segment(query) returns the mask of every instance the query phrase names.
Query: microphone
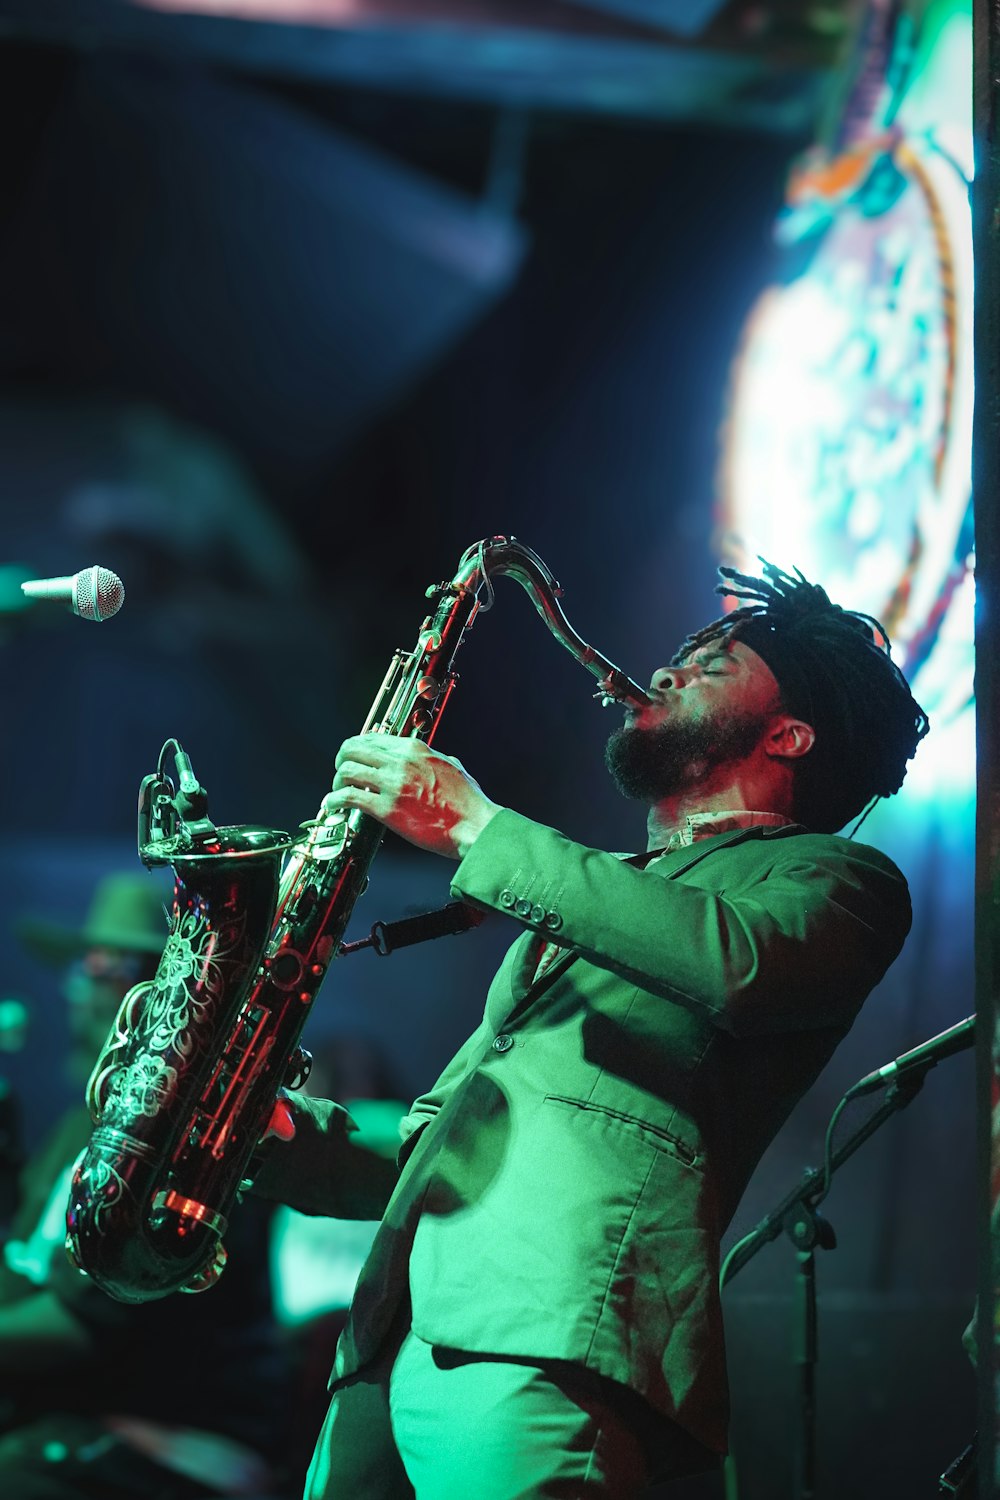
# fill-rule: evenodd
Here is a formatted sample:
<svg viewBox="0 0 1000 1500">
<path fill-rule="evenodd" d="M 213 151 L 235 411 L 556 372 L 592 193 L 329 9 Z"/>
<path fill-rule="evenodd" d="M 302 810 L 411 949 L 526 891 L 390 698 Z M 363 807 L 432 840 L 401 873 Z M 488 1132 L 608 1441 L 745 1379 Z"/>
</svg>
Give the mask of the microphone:
<svg viewBox="0 0 1000 1500">
<path fill-rule="evenodd" d="M 929 1069 L 946 1057 L 972 1046 L 974 1041 L 974 1029 L 976 1017 L 972 1015 L 936 1036 L 920 1044 L 874 1072 L 867 1075 L 849 1089 L 845 1097 L 853 1098 L 872 1092 L 895 1081 L 910 1071 Z"/>
<path fill-rule="evenodd" d="M 125 592 L 123 582 L 109 569 L 95 565 L 73 575 L 21 582 L 21 590 L 28 598 L 48 600 L 68 604 L 72 612 L 80 618 L 102 622 L 117 613 L 124 601 Z"/>
</svg>

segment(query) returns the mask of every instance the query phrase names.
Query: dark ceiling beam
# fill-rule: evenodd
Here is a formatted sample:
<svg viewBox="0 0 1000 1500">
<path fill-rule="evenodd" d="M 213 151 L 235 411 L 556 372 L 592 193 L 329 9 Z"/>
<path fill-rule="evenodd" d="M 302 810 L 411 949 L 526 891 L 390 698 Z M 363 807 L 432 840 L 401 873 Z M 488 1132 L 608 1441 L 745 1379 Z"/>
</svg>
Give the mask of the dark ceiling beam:
<svg viewBox="0 0 1000 1500">
<path fill-rule="evenodd" d="M 795 136 L 807 134 L 821 110 L 829 71 L 805 66 L 779 66 L 758 55 L 667 43 L 636 31 L 581 24 L 558 32 L 532 26 L 442 19 L 394 20 L 381 24 L 322 26 L 271 23 L 149 10 L 103 0 L 0 0 L 0 38 L 91 49 L 132 49 L 178 60 L 203 62 L 246 73 L 534 110 L 638 118 Z M 585 14 L 569 6 L 559 6 L 567 17 Z M 514 16 L 521 8 L 512 5 L 504 14 Z"/>
<path fill-rule="evenodd" d="M 664 27 L 614 13 L 618 0 L 596 0 L 592 6 L 583 0 L 114 0 L 120 5 L 178 15 L 199 13 L 261 22 L 272 21 L 338 29 L 391 25 L 455 25 L 466 29 L 520 29 L 611 36 L 659 36 Z M 686 6 L 688 0 L 649 0 L 653 6 Z M 696 8 L 704 0 L 689 0 Z M 689 32 L 690 28 L 676 27 L 677 31 Z"/>
</svg>

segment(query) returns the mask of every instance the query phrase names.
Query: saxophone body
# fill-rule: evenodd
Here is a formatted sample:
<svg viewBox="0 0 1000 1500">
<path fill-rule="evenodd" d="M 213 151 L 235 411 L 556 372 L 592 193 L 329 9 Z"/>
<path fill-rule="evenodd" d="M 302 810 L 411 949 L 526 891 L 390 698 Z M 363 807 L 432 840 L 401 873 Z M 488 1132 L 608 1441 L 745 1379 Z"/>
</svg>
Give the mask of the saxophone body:
<svg viewBox="0 0 1000 1500">
<path fill-rule="evenodd" d="M 361 811 L 316 816 L 298 838 L 262 827 L 215 828 L 206 817 L 204 797 L 182 752 L 178 753 L 179 790 L 161 769 L 144 781 L 140 796 L 140 855 L 146 865 L 171 864 L 176 878 L 169 935 L 155 977 L 127 994 L 88 1085 L 88 1102 L 96 1129 L 75 1170 L 67 1214 L 67 1251 L 78 1266 L 117 1301 L 142 1302 L 210 1285 L 225 1263 L 221 1240 L 241 1190 L 252 1178 L 254 1152 L 267 1127 L 279 1090 L 305 1081 L 309 1058 L 298 1045 L 313 1002 L 339 947 L 385 830 Z M 492 606 L 492 574 L 508 573 L 524 586 L 553 635 L 601 682 L 597 697 L 639 706 L 649 701 L 641 688 L 572 631 L 558 603 L 559 586 L 541 559 L 522 543 L 497 536 L 468 548 L 453 579 L 427 589 L 432 605 L 412 651 L 397 651 L 361 731 L 431 739 L 455 684 L 455 656 L 478 611 Z"/>
</svg>

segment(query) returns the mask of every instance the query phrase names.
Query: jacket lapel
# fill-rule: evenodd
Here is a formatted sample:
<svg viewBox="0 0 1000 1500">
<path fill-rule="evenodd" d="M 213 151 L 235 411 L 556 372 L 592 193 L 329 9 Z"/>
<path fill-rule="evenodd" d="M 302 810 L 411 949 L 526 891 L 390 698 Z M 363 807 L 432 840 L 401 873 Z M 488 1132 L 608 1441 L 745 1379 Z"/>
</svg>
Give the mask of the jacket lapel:
<svg viewBox="0 0 1000 1500">
<path fill-rule="evenodd" d="M 577 949 L 565 949 L 545 970 L 536 981 L 534 977 L 545 942 L 538 934 L 528 931 L 521 940 L 511 972 L 511 1000 L 515 1008 L 519 1008 L 544 992 L 580 955 Z"/>
<path fill-rule="evenodd" d="M 578 949 L 568 948 L 548 966 L 536 981 L 534 976 L 545 939 L 533 931 L 528 931 L 521 938 L 510 969 L 512 1009 L 506 1020 L 510 1020 L 547 991 L 581 955 Z M 651 872 L 665 879 L 672 879 L 687 871 L 716 850 L 762 835 L 761 827 L 750 827 L 704 839 L 659 857 L 646 866 Z"/>
</svg>

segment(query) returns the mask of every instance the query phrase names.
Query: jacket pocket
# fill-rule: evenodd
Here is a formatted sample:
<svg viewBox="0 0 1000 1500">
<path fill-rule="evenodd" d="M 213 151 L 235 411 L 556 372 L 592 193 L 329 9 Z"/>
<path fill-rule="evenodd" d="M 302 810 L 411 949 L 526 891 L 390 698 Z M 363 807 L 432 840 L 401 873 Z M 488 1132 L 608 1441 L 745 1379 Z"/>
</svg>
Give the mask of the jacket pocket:
<svg viewBox="0 0 1000 1500">
<path fill-rule="evenodd" d="M 640 1132 L 654 1146 L 676 1157 L 686 1165 L 701 1169 L 701 1155 L 676 1135 L 640 1118 L 607 1106 L 563 1096 L 549 1094 L 544 1096 L 544 1102 L 574 1109 L 589 1115 L 603 1117 Z"/>
</svg>

